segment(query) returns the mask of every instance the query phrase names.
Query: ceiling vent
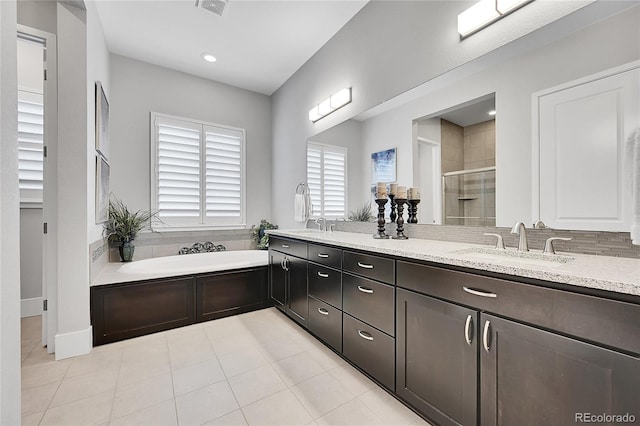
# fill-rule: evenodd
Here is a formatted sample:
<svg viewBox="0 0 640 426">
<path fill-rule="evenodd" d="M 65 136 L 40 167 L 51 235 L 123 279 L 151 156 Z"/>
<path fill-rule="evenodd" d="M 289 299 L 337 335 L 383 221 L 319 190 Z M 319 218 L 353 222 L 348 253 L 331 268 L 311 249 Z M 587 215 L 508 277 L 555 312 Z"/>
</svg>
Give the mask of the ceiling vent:
<svg viewBox="0 0 640 426">
<path fill-rule="evenodd" d="M 228 0 L 196 0 L 195 5 L 197 7 L 216 14 L 222 16 L 226 9 L 228 4 Z"/>
</svg>

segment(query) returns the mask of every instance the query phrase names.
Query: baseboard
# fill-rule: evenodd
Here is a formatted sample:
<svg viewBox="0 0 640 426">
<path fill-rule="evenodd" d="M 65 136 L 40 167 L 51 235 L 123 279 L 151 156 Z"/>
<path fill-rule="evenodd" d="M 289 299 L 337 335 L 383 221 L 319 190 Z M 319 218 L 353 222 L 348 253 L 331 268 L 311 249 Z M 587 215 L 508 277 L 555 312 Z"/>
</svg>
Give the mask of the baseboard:
<svg viewBox="0 0 640 426">
<path fill-rule="evenodd" d="M 42 315 L 42 297 L 35 297 L 37 298 L 21 299 L 21 318 Z"/>
<path fill-rule="evenodd" d="M 62 334 L 56 334 L 55 339 L 55 359 L 59 360 L 81 355 L 89 353 L 92 348 L 92 326 L 90 326 L 86 329 Z"/>
</svg>

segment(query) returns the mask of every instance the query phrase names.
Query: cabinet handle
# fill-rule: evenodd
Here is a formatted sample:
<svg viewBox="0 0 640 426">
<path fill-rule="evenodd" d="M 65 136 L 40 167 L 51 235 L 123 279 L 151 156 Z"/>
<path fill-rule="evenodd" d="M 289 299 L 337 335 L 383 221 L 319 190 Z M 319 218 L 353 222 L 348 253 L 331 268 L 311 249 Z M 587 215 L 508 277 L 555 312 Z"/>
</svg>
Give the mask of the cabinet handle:
<svg viewBox="0 0 640 426">
<path fill-rule="evenodd" d="M 329 254 L 319 253 L 316 255 L 321 258 L 328 258 L 329 256 Z"/>
<path fill-rule="evenodd" d="M 374 267 L 374 265 L 368 264 L 364 264 L 360 262 L 357 262 L 357 265 L 362 268 L 369 269 L 373 269 Z"/>
<path fill-rule="evenodd" d="M 373 341 L 374 340 L 373 336 L 372 336 L 368 333 L 364 331 L 358 330 L 358 333 L 360 337 L 364 339 L 369 341 Z"/>
<path fill-rule="evenodd" d="M 284 262 L 285 258 L 283 257 L 281 260 L 280 264 L 282 269 L 285 270 Z"/>
<path fill-rule="evenodd" d="M 472 345 L 471 329 L 472 323 L 473 323 L 471 315 L 468 315 L 466 320 L 465 327 L 465 339 L 468 345 Z"/>
<path fill-rule="evenodd" d="M 359 285 L 357 287 L 359 291 L 365 293 L 369 294 L 373 294 L 374 292 L 374 290 L 369 288 L 363 287 Z"/>
<path fill-rule="evenodd" d="M 323 315 L 328 316 L 329 314 L 329 312 L 324 308 L 318 308 L 318 312 Z"/>
<path fill-rule="evenodd" d="M 289 259 L 287 258 L 285 258 L 283 259 L 284 263 L 284 267 L 285 271 L 289 271 Z"/>
<path fill-rule="evenodd" d="M 479 290 L 463 286 L 463 290 L 468 293 L 478 296 L 492 298 L 497 298 L 497 294 L 481 290 Z"/>
<path fill-rule="evenodd" d="M 484 348 L 488 353 L 490 349 L 488 339 L 489 341 L 490 321 L 486 320 L 483 333 L 483 344 Z"/>
<path fill-rule="evenodd" d="M 290 245 L 286 244 L 281 244 L 281 247 L 284 248 L 290 248 Z"/>
<path fill-rule="evenodd" d="M 317 272 L 317 275 L 320 277 L 324 278 L 328 278 L 329 276 L 330 275 L 325 273 L 319 272 Z"/>
</svg>

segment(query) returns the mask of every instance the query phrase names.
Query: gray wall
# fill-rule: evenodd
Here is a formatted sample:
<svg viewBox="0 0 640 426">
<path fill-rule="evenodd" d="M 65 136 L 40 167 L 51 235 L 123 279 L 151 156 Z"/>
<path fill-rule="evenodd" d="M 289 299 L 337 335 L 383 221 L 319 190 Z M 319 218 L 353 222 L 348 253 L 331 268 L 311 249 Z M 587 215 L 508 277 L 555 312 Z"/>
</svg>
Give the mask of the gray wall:
<svg viewBox="0 0 640 426">
<path fill-rule="evenodd" d="M 17 112 L 15 106 L 17 102 L 17 52 L 15 25 L 17 19 L 16 2 L 11 0 L 0 1 L 0 194 L 0 267 L 0 424 L 5 425 L 21 424 L 20 335 L 20 292 L 18 283 L 20 282 L 19 257 L 19 217 L 18 213 L 19 203 L 17 172 Z"/>
<path fill-rule="evenodd" d="M 294 182 L 304 181 L 305 172 L 303 143 L 308 137 L 365 111 L 419 85 L 543 27 L 584 7 L 584 13 L 578 14 L 582 19 L 594 22 L 610 11 L 593 10 L 600 9 L 628 7 L 630 3 L 606 2 L 579 2 L 535 2 L 469 38 L 461 42 L 456 31 L 457 15 L 474 2 L 462 1 L 375 1 L 368 4 L 273 95 L 273 217 L 281 226 L 295 226 L 291 212 L 294 191 L 284 190 Z M 309 121 L 307 116 L 309 108 L 343 87 L 353 87 L 353 102 L 314 124 Z M 527 48 L 542 44 L 578 28 L 583 22 L 571 16 L 561 25 L 552 26 L 521 46 Z M 282 168 L 283 163 L 291 166 Z"/>
<path fill-rule="evenodd" d="M 271 205 L 271 107 L 269 97 L 263 95 L 116 55 L 111 55 L 110 139 L 111 143 L 111 191 L 133 209 L 148 209 L 150 205 L 150 111 L 246 129 L 247 225 L 258 224 L 261 218 L 270 219 Z M 281 164 L 280 168 L 288 168 L 287 164 Z"/>
</svg>

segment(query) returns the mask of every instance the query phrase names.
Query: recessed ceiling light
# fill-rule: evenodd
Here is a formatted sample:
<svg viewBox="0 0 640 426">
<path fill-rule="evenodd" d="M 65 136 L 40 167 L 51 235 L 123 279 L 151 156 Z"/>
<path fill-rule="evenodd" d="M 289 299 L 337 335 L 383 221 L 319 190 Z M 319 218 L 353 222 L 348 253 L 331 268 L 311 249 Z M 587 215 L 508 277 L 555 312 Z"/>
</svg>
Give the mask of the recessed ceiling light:
<svg viewBox="0 0 640 426">
<path fill-rule="evenodd" d="M 201 55 L 204 60 L 211 63 L 216 62 L 217 59 L 211 54 L 206 52 Z"/>
<path fill-rule="evenodd" d="M 496 114 L 496 110 L 490 110 L 489 112 L 488 110 L 488 115 L 495 116 Z"/>
</svg>

